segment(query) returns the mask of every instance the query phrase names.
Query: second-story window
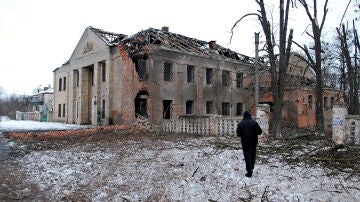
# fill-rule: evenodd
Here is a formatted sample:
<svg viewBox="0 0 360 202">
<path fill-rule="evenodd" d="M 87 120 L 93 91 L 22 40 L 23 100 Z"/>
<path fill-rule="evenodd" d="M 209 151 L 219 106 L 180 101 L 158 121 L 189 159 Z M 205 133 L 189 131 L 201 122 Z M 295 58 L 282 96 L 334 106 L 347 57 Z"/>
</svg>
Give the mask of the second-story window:
<svg viewBox="0 0 360 202">
<path fill-rule="evenodd" d="M 311 109 L 312 109 L 312 103 L 313 103 L 312 99 L 312 95 L 308 95 L 308 108 Z"/>
<path fill-rule="evenodd" d="M 236 73 L 236 84 L 237 88 L 242 88 L 243 78 L 243 73 Z"/>
<path fill-rule="evenodd" d="M 206 83 L 207 85 L 211 85 L 213 82 L 213 69 L 209 68 L 206 68 Z"/>
<path fill-rule="evenodd" d="M 147 67 L 146 64 L 146 60 L 139 59 L 138 62 L 138 70 L 139 80 L 142 81 L 146 81 L 148 77 Z"/>
<path fill-rule="evenodd" d="M 166 62 L 164 64 L 164 81 L 171 81 L 173 76 L 172 67 L 172 63 Z"/>
<path fill-rule="evenodd" d="M 188 65 L 187 68 L 187 83 L 194 83 L 194 66 L 190 65 Z"/>
<path fill-rule="evenodd" d="M 76 86 L 79 87 L 80 80 L 80 76 L 79 71 L 75 71 L 76 79 Z"/>
<path fill-rule="evenodd" d="M 230 84 L 230 72 L 225 70 L 223 70 L 222 73 L 222 85 L 225 86 L 229 86 Z"/>
<path fill-rule="evenodd" d="M 58 90 L 61 91 L 62 89 L 62 78 L 59 78 L 59 86 Z"/>
<path fill-rule="evenodd" d="M 65 92 L 66 88 L 66 77 L 63 77 L 63 89 Z"/>
</svg>

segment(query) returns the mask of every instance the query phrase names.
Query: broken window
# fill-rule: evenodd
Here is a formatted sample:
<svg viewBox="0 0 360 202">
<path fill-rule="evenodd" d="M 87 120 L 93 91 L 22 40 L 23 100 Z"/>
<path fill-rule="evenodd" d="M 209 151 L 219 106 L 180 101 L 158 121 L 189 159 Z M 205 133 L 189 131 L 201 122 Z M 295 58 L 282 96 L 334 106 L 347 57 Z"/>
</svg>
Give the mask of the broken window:
<svg viewBox="0 0 360 202">
<path fill-rule="evenodd" d="M 142 81 L 146 81 L 148 77 L 146 62 L 146 60 L 139 59 L 138 62 L 138 70 L 139 80 Z"/>
<path fill-rule="evenodd" d="M 225 86 L 229 86 L 230 84 L 230 72 L 225 70 L 223 70 L 222 73 L 222 85 Z"/>
<path fill-rule="evenodd" d="M 105 117 L 105 99 L 103 99 L 102 102 L 102 107 L 101 114 L 101 118 L 104 119 Z"/>
<path fill-rule="evenodd" d="M 194 66 L 190 65 L 188 65 L 187 68 L 187 83 L 194 83 Z"/>
<path fill-rule="evenodd" d="M 327 97 L 324 97 L 324 104 L 323 102 L 324 108 L 328 108 L 328 101 Z"/>
<path fill-rule="evenodd" d="M 63 77 L 63 91 L 67 90 L 66 89 L 66 77 Z"/>
<path fill-rule="evenodd" d="M 139 91 L 135 99 L 135 117 L 142 117 L 146 118 L 148 117 L 147 110 L 147 100 L 148 92 L 146 91 Z"/>
<path fill-rule="evenodd" d="M 173 74 L 172 71 L 172 63 L 166 62 L 164 64 L 164 81 L 171 81 L 172 79 Z"/>
<path fill-rule="evenodd" d="M 61 104 L 58 104 L 58 117 L 61 117 Z"/>
<path fill-rule="evenodd" d="M 213 69 L 209 68 L 206 68 L 206 83 L 207 85 L 211 85 L 213 82 Z"/>
<path fill-rule="evenodd" d="M 224 115 L 229 116 L 230 114 L 230 103 L 224 102 L 222 104 L 222 115 Z"/>
<path fill-rule="evenodd" d="M 213 114 L 213 102 L 211 101 L 207 101 L 206 104 L 206 114 Z"/>
<path fill-rule="evenodd" d="M 171 110 L 172 100 L 163 100 L 163 119 L 171 119 Z"/>
<path fill-rule="evenodd" d="M 193 103 L 195 103 L 191 100 L 190 100 L 186 102 L 186 114 L 192 114 L 193 112 Z"/>
<path fill-rule="evenodd" d="M 62 89 L 62 78 L 59 78 L 59 91 L 63 90 Z"/>
<path fill-rule="evenodd" d="M 313 103 L 312 99 L 312 95 L 308 95 L 308 108 L 311 109 L 312 109 L 312 103 Z"/>
<path fill-rule="evenodd" d="M 236 84 L 237 88 L 242 88 L 243 78 L 243 73 L 236 73 Z"/>
<path fill-rule="evenodd" d="M 64 118 L 65 116 L 65 112 L 66 112 L 65 108 L 65 104 L 63 104 L 63 110 L 62 108 L 63 112 L 62 116 L 63 115 Z"/>
<path fill-rule="evenodd" d="M 243 114 L 243 103 L 237 103 L 236 116 L 239 116 Z"/>
</svg>

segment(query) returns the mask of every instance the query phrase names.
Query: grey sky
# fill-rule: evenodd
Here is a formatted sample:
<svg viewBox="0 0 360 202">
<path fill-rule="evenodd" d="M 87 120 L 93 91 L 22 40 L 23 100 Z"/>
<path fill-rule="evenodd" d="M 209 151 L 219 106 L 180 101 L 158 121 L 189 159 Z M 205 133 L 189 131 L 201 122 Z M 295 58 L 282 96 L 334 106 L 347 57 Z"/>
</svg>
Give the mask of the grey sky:
<svg viewBox="0 0 360 202">
<path fill-rule="evenodd" d="M 151 1 L 145 0 L 134 1 L 112 0 L 95 1 L 91 0 L 63 0 L 59 1 L 41 0 L 0 0 L 0 84 L 7 93 L 31 93 L 37 86 L 53 84 L 52 71 L 68 60 L 83 32 L 88 25 L 105 30 L 130 35 L 142 30 L 151 27 L 159 29 L 163 26 L 170 26 L 170 31 L 206 41 L 215 40 L 221 45 L 250 56 L 254 56 L 254 31 L 261 31 L 254 16 L 245 20 L 235 29 L 233 41 L 229 46 L 230 30 L 237 19 L 249 12 L 256 12 L 257 7 L 254 0 L 228 0 L 220 1 L 198 0 L 187 0 L 177 1 L 155 0 Z M 348 1 L 342 0 L 330 0 L 329 18 L 326 23 L 326 37 L 331 38 L 331 31 L 339 22 Z M 295 40 L 303 42 L 307 36 L 301 35 L 308 23 L 304 10 L 298 5 L 299 9 L 290 16 L 290 27 L 294 28 L 295 34 Z"/>
</svg>

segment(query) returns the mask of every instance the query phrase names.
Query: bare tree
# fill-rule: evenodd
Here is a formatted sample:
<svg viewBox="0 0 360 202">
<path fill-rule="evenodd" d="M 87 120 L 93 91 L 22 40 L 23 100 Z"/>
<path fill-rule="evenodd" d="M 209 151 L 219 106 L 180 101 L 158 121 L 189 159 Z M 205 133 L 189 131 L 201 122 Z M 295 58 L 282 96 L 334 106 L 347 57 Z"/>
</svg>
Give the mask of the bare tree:
<svg viewBox="0 0 360 202">
<path fill-rule="evenodd" d="M 359 68 L 357 64 L 358 56 L 357 58 L 357 53 L 359 49 L 358 44 L 358 40 L 357 31 L 353 22 L 353 31 L 352 29 L 353 36 L 349 35 L 352 33 L 347 29 L 343 23 L 341 27 L 337 28 L 338 38 L 340 43 L 341 55 L 344 61 L 344 70 L 346 81 L 344 90 L 346 90 L 348 97 L 347 101 L 349 109 L 349 114 L 359 114 Z M 352 48 L 354 51 L 354 59 L 352 60 L 351 56 Z M 348 43 L 353 41 L 353 46 Z M 353 37 L 353 39 L 349 40 L 350 37 Z"/>
<path fill-rule="evenodd" d="M 294 30 L 290 29 L 289 35 L 287 40 L 288 23 L 288 19 L 290 4 L 293 4 L 292 0 L 279 0 L 279 39 L 278 37 L 279 44 L 276 43 L 274 30 L 273 30 L 270 22 L 267 16 L 267 12 L 265 8 L 264 0 L 255 0 L 258 5 L 260 9 L 257 13 L 251 13 L 244 16 L 237 21 L 234 25 L 232 29 L 245 17 L 251 15 L 256 15 L 261 24 L 266 40 L 266 49 L 268 56 L 270 66 L 271 80 L 271 85 L 273 100 L 273 109 L 271 125 L 271 134 L 278 138 L 283 138 L 283 134 L 281 132 L 281 125 L 283 104 L 284 88 L 285 78 L 289 62 L 292 41 L 293 35 L 293 31 Z M 278 54 L 275 49 L 278 47 Z"/>
<path fill-rule="evenodd" d="M 306 55 L 308 60 L 308 64 L 312 67 L 315 72 L 316 76 L 316 93 L 315 100 L 316 122 L 316 128 L 317 132 L 321 134 L 324 133 L 324 127 L 323 104 L 323 86 L 322 63 L 322 52 L 321 35 L 325 21 L 328 10 L 327 5 L 329 0 L 326 0 L 323 9 L 323 15 L 320 25 L 318 19 L 317 0 L 313 0 L 313 13 L 311 13 L 308 5 L 307 0 L 299 0 L 300 3 L 304 8 L 309 19 L 311 23 L 312 30 L 312 34 L 306 31 L 307 34 L 313 39 L 314 43 L 314 47 L 315 57 L 312 57 L 308 48 L 306 45 L 301 46 L 297 42 L 296 44 L 304 51 Z"/>
</svg>

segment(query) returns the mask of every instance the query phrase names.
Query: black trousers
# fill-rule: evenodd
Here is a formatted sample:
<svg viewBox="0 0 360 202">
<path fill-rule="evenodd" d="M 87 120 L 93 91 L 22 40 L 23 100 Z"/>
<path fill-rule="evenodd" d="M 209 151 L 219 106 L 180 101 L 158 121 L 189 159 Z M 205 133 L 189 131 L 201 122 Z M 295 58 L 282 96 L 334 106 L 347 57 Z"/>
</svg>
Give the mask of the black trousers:
<svg viewBox="0 0 360 202">
<path fill-rule="evenodd" d="M 252 174 L 252 172 L 254 168 L 256 157 L 256 145 L 254 146 L 250 146 L 252 147 L 246 146 L 248 147 L 243 147 L 243 152 L 245 160 L 246 165 L 246 169 L 248 173 Z"/>
</svg>

